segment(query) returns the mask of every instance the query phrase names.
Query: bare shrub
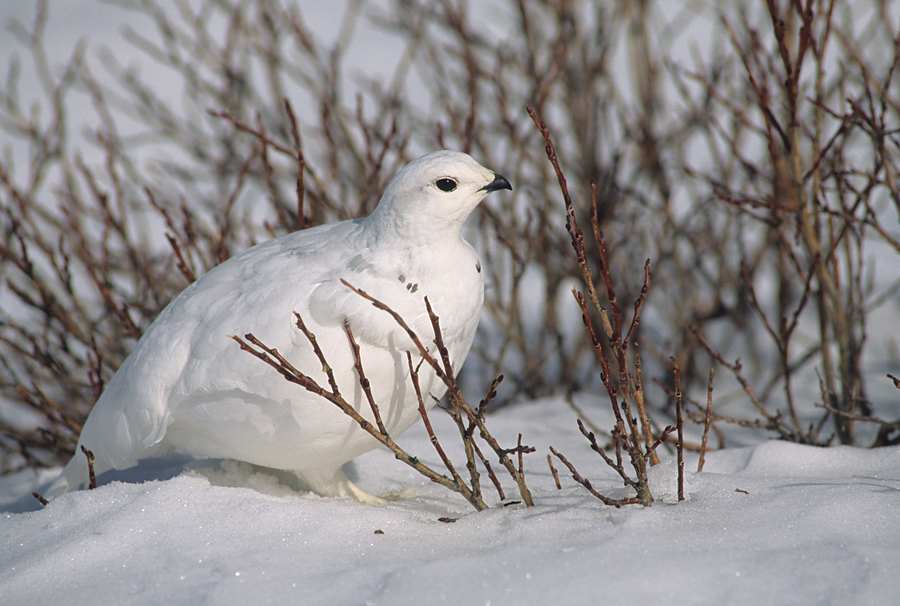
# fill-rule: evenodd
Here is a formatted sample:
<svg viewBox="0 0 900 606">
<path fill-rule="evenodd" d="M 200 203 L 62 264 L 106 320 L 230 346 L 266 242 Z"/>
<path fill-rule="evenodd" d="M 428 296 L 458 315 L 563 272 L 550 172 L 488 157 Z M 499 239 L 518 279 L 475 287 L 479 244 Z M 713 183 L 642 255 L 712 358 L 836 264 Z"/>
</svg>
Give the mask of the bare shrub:
<svg viewBox="0 0 900 606">
<path fill-rule="evenodd" d="M 650 374 L 659 378 L 669 400 L 654 399 L 671 414 L 672 384 L 665 369 L 673 352 L 681 371 L 686 402 L 706 388 L 709 365 L 715 359 L 738 371 L 723 380 L 711 422 L 721 437 L 721 421 L 763 428 L 782 438 L 813 444 L 828 444 L 827 421 L 815 408 L 820 373 L 826 407 L 839 411 L 833 422 L 839 442 L 856 443 L 853 413 L 871 411 L 863 366 L 865 345 L 875 336 L 879 353 L 896 352 L 896 343 L 869 332 L 870 313 L 893 298 L 899 284 L 888 272 L 897 252 L 896 128 L 898 103 L 891 87 L 900 53 L 895 11 L 887 6 L 809 0 L 735 9 L 673 9 L 645 1 L 596 6 L 587 3 L 499 2 L 510 29 L 501 37 L 452 3 L 404 3 L 383 20 L 421 42 L 420 70 L 447 118 L 424 115 L 423 127 L 436 121 L 465 147 L 489 157 L 496 148 L 522 173 L 514 176 L 524 197 L 512 198 L 501 212 L 485 207 L 482 226 L 493 225 L 481 244 L 496 288 L 487 305 L 484 333 L 497 336 L 481 342 L 482 368 L 512 376 L 526 395 L 594 386 L 590 341 L 570 345 L 559 320 L 572 312 L 559 294 L 579 272 L 567 250 L 565 229 L 553 204 L 553 179 L 511 98 L 531 106 L 554 127 L 563 170 L 573 177 L 576 215 L 584 219 L 590 212 L 588 182 L 597 184 L 597 224 L 617 239 L 608 253 L 613 277 L 639 274 L 641 259 L 653 259 L 658 296 L 647 299 L 646 323 L 638 328 Z M 712 19 L 711 42 L 691 58 L 679 48 L 691 45 L 690 26 Z M 531 331 L 521 311 L 524 292 L 544 302 L 539 331 Z M 633 288 L 620 294 L 631 301 L 639 295 Z M 873 263 L 883 277 L 875 281 Z M 706 417 L 700 405 L 695 418 Z"/>
<path fill-rule="evenodd" d="M 599 227 L 596 190 L 592 182 L 591 223 L 593 237 L 599 253 L 596 265 L 605 286 L 605 300 L 601 302 L 585 252 L 584 235 L 576 218 L 566 179 L 562 171 L 549 130 L 529 107 L 528 113 L 544 137 L 548 158 L 555 171 L 566 209 L 566 226 L 593 310 L 592 314 L 582 292 L 572 289 L 600 367 L 600 379 L 606 389 L 616 423 L 610 434 L 614 457 L 610 457 L 598 443 L 595 434 L 586 428 L 581 418 L 577 419 L 579 429 L 607 465 L 616 471 L 626 485 L 635 491 L 635 497 L 612 498 L 599 493 L 565 456 L 551 446 L 550 450 L 571 472 L 573 479 L 605 504 L 619 507 L 629 504 L 650 505 L 653 500 L 647 474 L 650 465 L 660 462 L 654 451 L 677 427 L 667 426 L 654 441 L 649 415 L 645 407 L 641 374 L 641 361 L 637 342 L 632 340 L 640 320 L 640 312 L 647 294 L 650 280 L 650 261 L 645 262 L 643 286 L 635 303 L 632 321 L 626 324 L 611 277 L 605 237 Z M 679 500 L 683 500 L 683 444 L 679 374 L 676 363 L 676 405 L 678 425 Z M 627 454 L 635 476 L 631 478 L 624 467 L 623 454 Z M 601 329 L 598 333 L 592 316 L 598 316 Z"/>
<path fill-rule="evenodd" d="M 2 469 L 56 464 L 72 451 L 81 423 L 106 382 L 162 307 L 195 276 L 261 239 L 318 223 L 367 214 L 396 170 L 420 151 L 442 147 L 461 149 L 504 171 L 517 188 L 502 204 L 482 205 L 472 227 L 488 280 L 484 319 L 460 384 L 479 389 L 501 373 L 508 378 L 498 405 L 515 398 L 597 387 L 596 354 L 588 336 L 570 328 L 579 311 L 567 294 L 582 273 L 571 251 L 555 180 L 524 108 L 528 104 L 553 127 L 562 170 L 572 178 L 575 216 L 585 225 L 595 198 L 598 228 L 616 237 L 606 265 L 623 301 L 638 300 L 643 263 L 652 259 L 655 284 L 631 340 L 641 342 L 645 372 L 664 388 L 644 393 L 647 409 L 674 418 L 670 354 L 679 366 L 684 401 L 698 420 L 707 415 L 693 394 L 705 394 L 710 363 L 724 364 L 709 422 L 721 446 L 730 420 L 800 442 L 828 444 L 827 422 L 843 444 L 859 442 L 858 423 L 883 417 L 894 393 L 873 400 L 865 369 L 896 373 L 896 342 L 872 326 L 873 311 L 896 300 L 897 284 L 880 269 L 898 259 L 898 102 L 894 83 L 900 45 L 892 4 L 809 0 L 733 8 L 636 1 L 609 3 L 499 0 L 481 13 L 453 1 L 395 0 L 384 13 L 350 1 L 333 44 L 319 39 L 296 5 L 268 0 L 211 0 L 168 7 L 146 0 L 119 2 L 155 24 L 155 30 L 126 31 L 125 36 L 183 92 L 184 106 L 175 106 L 111 51 L 93 55 L 80 45 L 58 70 L 46 50 L 46 1 L 39 2 L 35 23 L 13 28 L 40 83 L 40 112 L 33 111 L 18 87 L 21 60 L 9 61 L 0 96 L 0 130 L 26 152 L 23 165 L 5 153 L 0 160 L 0 303 L 0 397 L 32 416 L 23 420 L 0 417 Z M 363 25 L 393 36 L 403 49 L 387 78 L 353 74 L 347 52 Z M 72 98 L 83 95 L 92 106 L 86 129 L 73 137 Z M 691 56 L 692 32 L 708 21 L 711 41 Z M 597 259 L 596 241 L 586 239 L 586 255 Z"/>
<path fill-rule="evenodd" d="M 489 462 L 477 444 L 475 431 L 491 449 L 516 483 L 523 501 L 528 506 L 535 505 L 525 480 L 522 458 L 525 453 L 535 452 L 534 448 L 522 445 L 520 433 L 518 445 L 511 449 L 502 448 L 486 426 L 484 415 L 486 407 L 496 395 L 495 389 L 502 379 L 502 375 L 493 381 L 484 400 L 474 409 L 468 404 L 455 379 L 455 372 L 444 344 L 439 321 L 426 296 L 425 303 L 434 333 L 433 342 L 440 357 L 440 362 L 431 355 L 418 336 L 399 315 L 388 306 L 342 280 L 346 286 L 388 314 L 407 332 L 425 363 L 431 367 L 447 388 L 449 407 L 445 410 L 454 420 L 464 446 L 469 481 L 464 480 L 445 452 L 433 430 L 419 385 L 418 374 L 409 351 L 407 357 L 410 379 L 418 400 L 418 409 L 431 442 L 450 476 L 435 471 L 407 452 L 394 440 L 383 423 L 378 405 L 371 392 L 359 348 L 349 324 L 345 323 L 344 328 L 355 355 L 355 367 L 361 388 L 366 396 L 374 421 L 374 425 L 343 398 L 334 379 L 331 364 L 327 361 L 314 336 L 306 327 L 300 315 L 295 313 L 297 327 L 306 337 L 326 372 L 329 384 L 327 389 L 295 367 L 276 350 L 268 347 L 251 334 L 245 335 L 244 340 L 237 336 L 232 337 L 242 349 L 255 356 L 278 371 L 283 378 L 334 404 L 360 427 L 393 453 L 395 457 L 432 481 L 460 494 L 478 511 L 489 508 L 483 499 L 477 463 L 484 465 L 501 499 L 505 499 L 504 491 Z M 516 467 L 510 455 L 516 455 L 520 464 Z"/>
<path fill-rule="evenodd" d="M 259 94 L 258 90 L 278 91 L 288 64 L 267 73 L 269 87 L 248 86 L 250 55 L 266 55 L 276 63 L 286 36 L 292 39 L 304 65 L 323 67 L 328 50 L 317 44 L 296 11 L 276 15 L 274 3 L 261 3 L 256 14 L 262 24 L 282 23 L 275 37 L 255 28 L 253 3 L 198 6 L 198 13 L 161 11 L 151 2 L 131 4 L 157 21 L 158 41 L 152 42 L 132 30 L 125 35 L 151 58 L 176 72 L 187 95 L 200 105 L 197 112 L 176 113 L 146 82 L 107 55 L 102 58 L 118 86 L 106 88 L 79 46 L 57 80 L 51 69 L 44 41 L 48 2 L 41 2 L 32 29 L 17 29 L 38 69 L 50 117 L 28 112 L 19 100 L 16 63 L 11 64 L 0 107 L 0 125 L 28 149 L 30 163 L 17 173 L 9 160 L 0 161 L 2 208 L 3 317 L 0 326 L 0 390 L 5 401 L 19 402 L 41 416 L 39 434 L 2 417 L 3 469 L 56 464 L 71 455 L 82 423 L 105 384 L 157 313 L 192 279 L 256 241 L 324 221 L 359 216 L 371 210 L 387 181 L 405 161 L 390 120 L 373 123 L 326 96 L 336 85 L 338 74 L 324 68 L 306 73 L 305 87 L 321 96 L 322 115 L 319 124 L 335 153 L 307 164 L 301 150 L 301 130 L 288 102 Z M 87 89 L 99 119 L 86 136 L 95 149 L 84 151 L 70 146 L 69 98 Z M 132 141 L 140 137 L 121 135 L 119 121 L 138 122 L 161 150 L 148 161 Z M 232 17 L 223 40 L 203 28 L 212 15 Z M 234 116 L 244 117 L 266 137 L 243 135 L 235 130 L 248 125 Z"/>
<path fill-rule="evenodd" d="M 897 282 L 874 281 L 873 263 L 896 263 L 900 237 L 894 228 L 900 206 L 896 178 L 898 141 L 891 135 L 900 107 L 891 87 L 900 59 L 900 39 L 884 3 L 864 17 L 846 4 L 808 0 L 784 6 L 769 0 L 761 14 L 721 18 L 735 67 L 715 80 L 708 73 L 685 73 L 683 77 L 703 84 L 705 110 L 731 119 L 718 119 L 709 141 L 728 150 L 711 169 L 690 171 L 706 183 L 720 206 L 726 206 L 737 220 L 734 237 L 744 248 L 739 258 L 728 261 L 739 280 L 748 331 L 756 331 L 758 342 L 766 341 L 768 367 L 753 381 L 761 386 L 752 390 L 739 362 L 729 363 L 701 336 L 706 330 L 692 329 L 705 350 L 732 372 L 758 410 L 766 426 L 784 438 L 812 444 L 825 444 L 831 439 L 820 435 L 825 419 L 810 423 L 811 386 L 818 375 L 826 417 L 833 414 L 836 438 L 843 444 L 856 444 L 856 417 L 873 413 L 865 381 L 864 346 L 873 335 L 869 314 L 897 291 Z M 880 47 L 885 53 L 865 53 L 865 48 Z M 726 172 L 724 161 L 737 168 Z M 872 250 L 881 251 L 877 262 Z"/>
</svg>

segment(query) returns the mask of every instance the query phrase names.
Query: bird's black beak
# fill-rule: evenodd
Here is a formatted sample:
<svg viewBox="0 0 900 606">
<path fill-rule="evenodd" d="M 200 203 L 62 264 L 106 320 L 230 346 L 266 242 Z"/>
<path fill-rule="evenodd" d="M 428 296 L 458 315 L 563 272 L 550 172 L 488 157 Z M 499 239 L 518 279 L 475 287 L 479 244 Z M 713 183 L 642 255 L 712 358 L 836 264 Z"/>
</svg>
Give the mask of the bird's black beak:
<svg viewBox="0 0 900 606">
<path fill-rule="evenodd" d="M 503 189 L 512 190 L 512 188 L 509 182 L 506 178 L 499 174 L 495 174 L 494 180 L 490 183 L 482 187 L 480 191 L 484 191 L 491 192 Z"/>
</svg>

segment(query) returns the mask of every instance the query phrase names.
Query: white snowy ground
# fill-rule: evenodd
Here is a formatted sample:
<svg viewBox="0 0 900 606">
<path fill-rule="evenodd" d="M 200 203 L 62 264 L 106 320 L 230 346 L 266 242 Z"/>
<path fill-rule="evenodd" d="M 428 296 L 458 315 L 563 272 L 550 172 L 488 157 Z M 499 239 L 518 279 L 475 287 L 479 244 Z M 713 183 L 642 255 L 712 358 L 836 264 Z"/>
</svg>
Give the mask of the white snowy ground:
<svg viewBox="0 0 900 606">
<path fill-rule="evenodd" d="M 21 476 L 0 482 L 0 603 L 5 604 L 455 604 L 750 604 L 900 604 L 900 448 L 869 450 L 840 447 L 821 449 L 771 441 L 756 446 L 709 453 L 704 473 L 688 473 L 688 501 L 674 504 L 675 470 L 671 460 L 652 470 L 657 502 L 651 507 L 606 508 L 561 471 L 563 490 L 556 490 L 545 460 L 549 444 L 564 452 L 601 491 L 622 496 L 625 491 L 577 432 L 572 411 L 558 398 L 511 407 L 491 417 L 488 425 L 507 446 L 519 431 L 539 451 L 526 458 L 527 477 L 538 506 L 499 506 L 496 493 L 489 494 L 492 509 L 477 513 L 460 497 L 426 481 L 382 450 L 367 454 L 353 463 L 359 486 L 374 493 L 411 489 L 412 495 L 384 506 L 370 506 L 343 499 L 327 499 L 294 491 L 272 474 L 226 461 L 145 465 L 93 490 L 67 494 L 43 509 L 27 494 L 50 479 Z M 432 465 L 438 461 L 420 426 L 403 435 L 400 444 Z M 460 459 L 449 422 L 433 414 L 445 447 Z M 516 488 L 507 479 L 507 499 L 512 500 Z"/>
</svg>

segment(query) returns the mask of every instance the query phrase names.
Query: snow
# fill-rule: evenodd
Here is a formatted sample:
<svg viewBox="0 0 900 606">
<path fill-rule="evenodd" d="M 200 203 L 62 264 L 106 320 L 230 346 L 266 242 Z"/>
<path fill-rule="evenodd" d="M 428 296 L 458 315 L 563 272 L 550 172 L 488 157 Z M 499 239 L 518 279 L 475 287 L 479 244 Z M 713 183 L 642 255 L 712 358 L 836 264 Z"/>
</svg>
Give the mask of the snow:
<svg viewBox="0 0 900 606">
<path fill-rule="evenodd" d="M 673 455 L 650 472 L 656 503 L 651 507 L 607 508 L 571 480 L 558 462 L 563 489 L 557 490 L 544 460 L 551 444 L 566 455 L 600 491 L 617 497 L 627 494 L 617 477 L 593 454 L 575 426 L 575 414 L 559 397 L 512 406 L 489 417 L 488 424 L 506 447 L 514 445 L 518 433 L 539 451 L 526 457 L 526 473 L 537 507 L 503 506 L 485 481 L 490 510 L 476 513 L 461 497 L 423 479 L 383 449 L 367 453 L 346 468 L 351 478 L 369 493 L 399 492 L 402 498 L 379 507 L 298 492 L 284 475 L 229 461 L 153 460 L 129 471 L 104 474 L 98 490 L 69 493 L 43 508 L 29 495 L 53 481 L 59 469 L 0 477 L 0 605 L 55 604 L 462 604 L 717 604 L 738 605 L 815 604 L 892 605 L 900 603 L 900 447 L 869 450 L 840 447 L 821 449 L 774 441 L 708 453 L 704 472 L 695 474 L 696 456 L 687 455 L 687 501 L 677 503 Z M 66 60 L 80 37 L 113 45 L 133 13 L 91 0 L 69 10 L 64 3 L 53 4 L 49 32 L 54 70 Z M 392 54 L 370 52 L 385 45 L 361 38 L 356 70 L 390 72 Z M 420 424 L 398 438 L 403 447 L 437 469 L 440 463 Z M 461 449 L 447 420 L 431 414 L 443 445 L 461 468 Z M 601 428 L 613 425 L 602 399 L 580 396 L 579 404 Z M 0 25 L 14 16 L 30 24 L 32 10 L 15 3 L 0 3 Z M 337 31 L 339 11 L 322 11 L 316 28 Z M 22 52 L 13 35 L 0 36 L 0 57 Z M 93 116 L 89 101 L 75 99 L 72 114 Z M 129 45 L 111 46 L 123 64 L 133 63 Z M 896 325 L 896 309 L 887 307 L 875 311 L 891 315 L 872 326 Z M 26 68 L 21 89 L 40 91 Z M 506 480 L 507 502 L 516 501 L 514 485 Z M 565 334 L 582 330 L 575 317 L 576 323 Z M 571 297 L 568 286 L 558 296 Z"/>
<path fill-rule="evenodd" d="M 709 452 L 703 473 L 687 473 L 687 501 L 675 502 L 675 467 L 670 454 L 650 475 L 657 501 L 650 507 L 606 508 L 561 471 L 562 490 L 557 490 L 544 460 L 550 444 L 563 452 L 600 491 L 619 497 L 627 492 L 577 432 L 572 410 L 560 399 L 546 399 L 501 410 L 487 421 L 503 444 L 512 445 L 518 432 L 539 451 L 526 457 L 526 472 L 537 506 L 503 505 L 485 489 L 493 508 L 477 513 L 461 497 L 427 481 L 380 449 L 358 458 L 348 471 L 361 488 L 373 493 L 402 492 L 400 499 L 379 507 L 297 492 L 275 473 L 228 461 L 156 461 L 102 480 L 99 489 L 66 494 L 43 509 L 27 493 L 53 478 L 5 477 L 0 485 L 0 603 L 9 604 L 240 604 L 255 603 L 364 604 L 619 604 L 666 603 L 719 604 L 896 604 L 900 598 L 900 447 L 867 450 L 844 447 L 821 449 L 771 440 L 752 447 Z M 400 444 L 435 468 L 440 463 L 420 425 L 400 437 Z M 445 449 L 459 462 L 461 454 L 448 419 L 432 415 Z M 582 398 L 578 404 L 606 421 L 600 399 Z M 506 480 L 507 502 L 515 501 L 515 487 Z M 696 458 L 687 457 L 687 470 L 696 470 Z"/>
</svg>

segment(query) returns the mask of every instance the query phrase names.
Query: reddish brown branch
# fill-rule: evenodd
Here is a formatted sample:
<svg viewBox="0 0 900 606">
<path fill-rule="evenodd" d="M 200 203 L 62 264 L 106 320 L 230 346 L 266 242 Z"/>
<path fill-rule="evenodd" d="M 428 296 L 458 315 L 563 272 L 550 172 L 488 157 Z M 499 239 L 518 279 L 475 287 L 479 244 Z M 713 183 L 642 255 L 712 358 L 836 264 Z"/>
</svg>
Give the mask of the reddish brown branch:
<svg viewBox="0 0 900 606">
<path fill-rule="evenodd" d="M 317 341 L 315 336 L 306 326 L 300 313 L 294 312 L 296 326 L 299 328 L 309 342 L 313 349 L 314 353 L 321 364 L 322 368 L 325 373 L 333 394 L 340 397 L 340 392 L 334 376 L 332 367 L 328 363 Z M 349 332 L 349 326 L 345 325 L 345 330 Z"/>
<path fill-rule="evenodd" d="M 526 505 L 533 506 L 533 499 L 525 481 L 524 475 L 519 473 L 515 465 L 509 458 L 510 451 L 502 448 L 486 427 L 483 416 L 477 413 L 470 407 L 460 392 L 454 374 L 448 351 L 444 344 L 440 329 L 439 319 L 432 309 L 426 296 L 425 300 L 426 308 L 435 334 L 434 340 L 441 358 L 441 364 L 428 352 L 417 335 L 408 325 L 399 314 L 387 305 L 342 279 L 342 283 L 356 293 L 371 302 L 373 306 L 388 313 L 407 334 L 418 349 L 426 363 L 431 366 L 437 375 L 448 388 L 448 395 L 451 405 L 451 411 L 458 426 L 466 449 L 467 463 L 473 481 L 477 481 L 478 475 L 474 462 L 474 451 L 466 437 L 468 433 L 462 421 L 463 414 L 477 426 L 481 437 L 492 449 L 515 482 Z"/>
<path fill-rule="evenodd" d="M 464 484 L 437 472 L 420 462 L 417 458 L 410 455 L 403 449 L 387 434 L 371 424 L 363 417 L 338 393 L 329 392 L 317 384 L 315 380 L 301 372 L 288 362 L 276 349 L 267 347 L 251 334 L 244 335 L 249 344 L 239 337 L 232 336 L 242 349 L 266 363 L 277 371 L 287 380 L 333 403 L 352 419 L 361 428 L 390 450 L 397 459 L 405 463 L 432 481 L 460 494 L 478 510 L 486 509 L 487 505 L 482 500 L 479 492 L 472 491 Z M 310 333 L 305 328 L 301 328 L 309 338 Z M 303 325 L 301 319 L 298 327 Z M 327 361 L 323 364 L 328 368 Z M 258 348 L 254 349 L 250 344 Z"/>
<path fill-rule="evenodd" d="M 714 368 L 711 367 L 708 380 L 707 403 L 704 420 L 704 429 L 699 452 L 698 467 L 697 471 L 702 473 L 705 462 L 705 458 L 707 447 L 708 436 L 711 423 L 711 416 L 713 388 L 713 382 Z"/>
<path fill-rule="evenodd" d="M 357 371 L 358 381 L 363 390 L 365 396 L 374 416 L 379 431 L 385 435 L 389 434 L 383 422 L 378 405 L 376 403 L 371 390 L 371 384 L 364 371 L 360 354 L 360 348 L 354 337 L 348 322 L 344 321 L 343 326 L 354 354 L 354 367 Z M 331 382 L 331 377 L 328 378 Z"/>
<path fill-rule="evenodd" d="M 307 216 L 304 208 L 305 194 L 305 185 L 304 185 L 306 162 L 301 146 L 301 142 L 295 114 L 289 101 L 286 97 L 283 102 L 289 121 L 291 134 L 294 147 L 294 154 L 297 160 L 297 171 L 298 173 L 296 183 L 297 219 L 299 229 L 306 229 L 314 224 L 314 216 L 312 212 Z"/>
<path fill-rule="evenodd" d="M 621 499 L 613 499 L 602 494 L 595 490 L 590 481 L 582 477 L 572 463 L 569 462 L 567 458 L 557 451 L 551 446 L 549 450 L 567 467 L 571 474 L 574 481 L 581 485 L 595 497 L 605 504 L 611 506 L 618 508 L 630 504 L 637 504 L 641 501 L 636 497 L 628 497 Z"/>
<path fill-rule="evenodd" d="M 87 449 L 82 444 L 81 451 L 87 459 L 88 470 L 89 480 L 89 489 L 96 489 L 97 485 L 96 477 L 94 467 L 94 461 L 95 457 L 93 452 Z"/>
<path fill-rule="evenodd" d="M 418 378 L 418 372 L 413 368 L 411 353 L 406 351 L 410 376 L 418 402 L 418 409 L 426 429 L 430 441 L 444 464 L 457 484 L 463 484 L 462 480 L 451 461 L 443 449 L 434 431 L 424 403 Z"/>
<path fill-rule="evenodd" d="M 622 343 L 622 349 L 627 348 L 640 321 L 640 312 L 649 288 L 650 274 L 650 261 L 648 258 L 645 263 L 644 272 L 644 281 L 639 295 L 634 305 L 634 313 L 632 322 L 627 335 Z"/>
<path fill-rule="evenodd" d="M 675 391 L 676 426 L 678 439 L 676 447 L 678 499 L 679 502 L 684 500 L 684 468 L 683 445 L 684 441 L 683 430 L 683 414 L 681 384 L 681 374 L 677 362 L 674 358 L 670 358 L 674 369 Z"/>
<path fill-rule="evenodd" d="M 166 233 L 165 235 L 176 257 L 176 266 L 189 283 L 196 281 L 196 277 L 193 271 L 188 264 L 184 257 L 177 239 L 170 233 Z"/>
<path fill-rule="evenodd" d="M 552 462 L 552 458 L 550 454 L 547 455 L 547 460 L 552 476 L 554 479 L 557 489 L 561 491 L 561 484 L 559 478 L 558 473 Z"/>
</svg>

